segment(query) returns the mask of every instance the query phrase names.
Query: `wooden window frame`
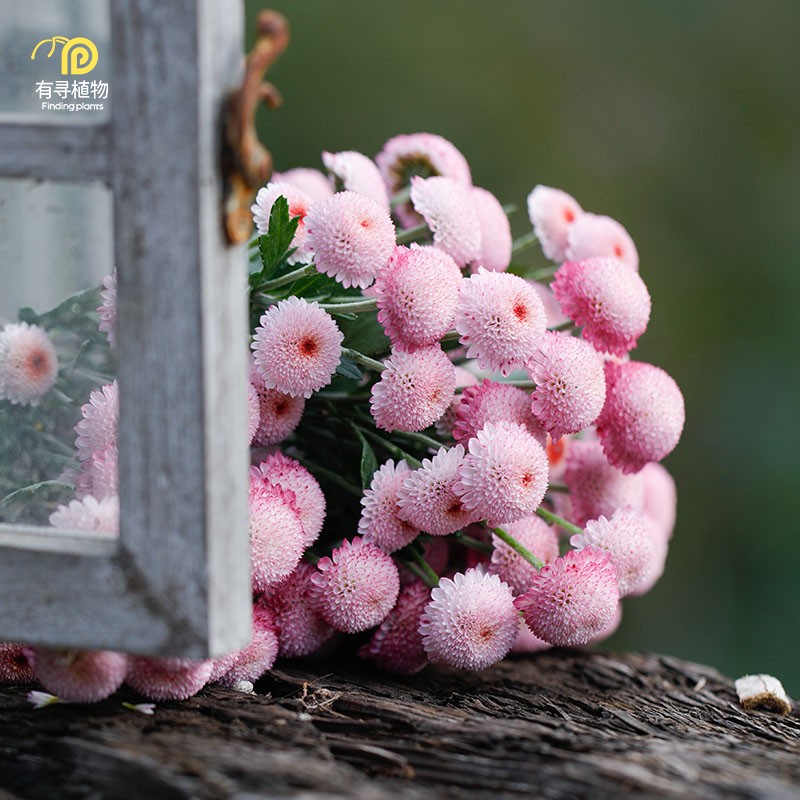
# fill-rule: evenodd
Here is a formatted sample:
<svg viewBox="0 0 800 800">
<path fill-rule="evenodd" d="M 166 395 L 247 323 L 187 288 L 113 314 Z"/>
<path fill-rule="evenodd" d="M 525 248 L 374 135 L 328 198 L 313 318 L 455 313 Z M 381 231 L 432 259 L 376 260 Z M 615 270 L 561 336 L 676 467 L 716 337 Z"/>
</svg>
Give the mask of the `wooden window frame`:
<svg viewBox="0 0 800 800">
<path fill-rule="evenodd" d="M 225 97 L 242 75 L 243 10 L 240 0 L 111 0 L 111 119 L 104 125 L 27 123 L 4 119 L 0 127 L 0 176 L 76 181 L 101 180 L 112 189 L 114 208 L 114 248 L 118 277 L 118 330 L 120 533 L 118 540 L 101 540 L 86 534 L 54 532 L 38 527 L 0 525 L 0 640 L 83 648 L 202 657 L 219 655 L 242 646 L 249 639 L 251 606 L 247 506 L 246 375 L 246 261 L 243 248 L 228 246 L 223 235 L 220 165 L 220 110 Z"/>
</svg>

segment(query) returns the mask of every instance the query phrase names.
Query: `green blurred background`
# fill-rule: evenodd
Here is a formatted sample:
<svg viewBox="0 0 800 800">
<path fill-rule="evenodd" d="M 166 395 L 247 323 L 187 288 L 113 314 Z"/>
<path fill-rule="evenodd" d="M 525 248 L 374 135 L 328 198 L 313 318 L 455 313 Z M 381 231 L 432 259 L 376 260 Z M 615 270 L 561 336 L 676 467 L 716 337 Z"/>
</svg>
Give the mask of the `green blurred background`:
<svg viewBox="0 0 800 800">
<path fill-rule="evenodd" d="M 665 462 L 679 484 L 678 522 L 665 577 L 647 597 L 626 600 L 622 629 L 607 643 L 610 648 L 649 649 L 712 664 L 734 678 L 746 672 L 769 672 L 781 678 L 790 694 L 800 696 L 798 557 L 800 390 L 798 302 L 800 298 L 800 101 L 800 3 L 739 0 L 504 2 L 417 0 L 395 3 L 276 0 L 267 4 L 288 15 L 293 42 L 270 76 L 286 97 L 283 110 L 260 116 L 262 138 L 274 152 L 277 168 L 320 166 L 320 150 L 357 149 L 371 156 L 396 132 L 432 131 L 451 139 L 470 161 L 475 182 L 521 208 L 512 220 L 516 236 L 529 229 L 523 202 L 536 182 L 565 188 L 587 209 L 619 218 L 635 238 L 654 305 L 651 325 L 634 356 L 664 366 L 681 384 L 687 403 L 687 425 L 679 447 Z M 248 2 L 248 44 L 253 38 L 252 21 L 264 2 Z"/>
</svg>

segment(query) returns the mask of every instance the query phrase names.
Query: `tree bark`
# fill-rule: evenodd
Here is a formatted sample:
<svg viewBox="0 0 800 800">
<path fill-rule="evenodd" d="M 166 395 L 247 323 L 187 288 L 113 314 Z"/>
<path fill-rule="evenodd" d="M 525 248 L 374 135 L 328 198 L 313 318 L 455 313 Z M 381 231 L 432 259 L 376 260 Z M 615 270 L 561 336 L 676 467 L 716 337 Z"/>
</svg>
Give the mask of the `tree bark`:
<svg viewBox="0 0 800 800">
<path fill-rule="evenodd" d="M 139 701 L 125 692 L 94 706 L 56 705 L 36 711 L 25 701 L 26 687 L 6 687 L 0 694 L 0 798 L 111 798 L 145 800 L 300 798 L 307 800 L 345 796 L 365 799 L 490 797 L 597 798 L 611 797 L 742 798 L 796 799 L 800 793 L 800 717 L 741 710 L 731 681 L 708 667 L 650 654 L 613 655 L 554 651 L 506 661 L 483 673 L 467 674 L 431 667 L 413 678 L 391 677 L 350 662 L 284 663 L 261 680 L 252 696 L 212 686 L 185 702 L 159 704 L 152 717 L 122 708 L 121 700 Z"/>
</svg>

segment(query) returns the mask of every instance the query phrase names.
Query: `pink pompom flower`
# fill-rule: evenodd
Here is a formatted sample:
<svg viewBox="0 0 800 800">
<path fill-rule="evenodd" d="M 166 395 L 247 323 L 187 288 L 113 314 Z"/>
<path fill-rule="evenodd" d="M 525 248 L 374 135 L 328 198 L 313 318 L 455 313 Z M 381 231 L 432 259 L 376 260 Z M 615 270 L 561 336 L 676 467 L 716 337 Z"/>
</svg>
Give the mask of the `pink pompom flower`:
<svg viewBox="0 0 800 800">
<path fill-rule="evenodd" d="M 208 682 L 214 668 L 214 661 L 171 657 L 139 657 L 131 659 L 127 676 L 125 682 L 138 693 L 153 701 L 184 700 L 197 694 Z"/>
<path fill-rule="evenodd" d="M 36 676 L 27 656 L 28 649 L 24 644 L 0 642 L 0 684 L 18 684 L 31 683 L 36 680 Z"/>
<path fill-rule="evenodd" d="M 567 229 L 567 246 L 564 257 L 572 262 L 591 258 L 602 257 L 617 258 L 633 271 L 638 271 L 639 257 L 635 244 L 625 228 L 619 222 L 609 217 L 585 212 Z"/>
<path fill-rule="evenodd" d="M 260 425 L 260 401 L 257 390 L 252 383 L 248 382 L 247 391 L 247 402 L 248 406 L 247 413 L 247 423 L 248 443 L 252 444 Z"/>
<path fill-rule="evenodd" d="M 432 459 L 424 459 L 421 466 L 408 474 L 398 492 L 399 516 L 409 522 L 416 528 L 435 536 L 448 535 L 480 519 L 474 512 L 467 510 L 454 490 L 454 485 L 459 479 L 459 469 L 464 461 L 465 453 L 464 447 L 459 444 L 449 449 L 442 447 Z"/>
<path fill-rule="evenodd" d="M 380 380 L 371 388 L 371 412 L 377 426 L 384 430 L 422 431 L 441 417 L 449 406 L 455 391 L 455 370 L 446 353 L 438 345 L 409 352 L 395 350 L 386 362 Z"/>
<path fill-rule="evenodd" d="M 583 337 L 600 351 L 623 357 L 636 346 L 638 338 L 645 332 L 650 317 L 651 301 L 647 288 L 637 272 L 630 269 L 620 260 L 613 258 L 594 258 L 563 264 L 557 272 L 551 287 L 564 312 L 576 324 L 583 327 Z"/>
<path fill-rule="evenodd" d="M 536 290 L 522 278 L 508 273 L 489 272 L 480 267 L 477 273 L 462 281 L 456 316 L 455 326 L 462 343 L 468 346 L 467 358 L 476 358 L 481 368 L 500 372 L 505 376 L 515 369 L 521 368 L 531 360 L 543 341 L 546 328 L 544 308 Z"/>
<path fill-rule="evenodd" d="M 396 247 L 388 265 L 377 278 L 375 289 L 378 306 L 378 319 L 394 346 L 409 350 L 436 344 L 453 326 L 462 276 L 457 264 L 444 252 L 431 247 Z"/>
<path fill-rule="evenodd" d="M 362 658 L 368 660 L 387 672 L 406 675 L 411 675 L 420 671 L 428 662 L 419 628 L 421 616 L 431 597 L 430 589 L 417 580 L 404 586 L 401 590 L 395 606 L 379 626 L 370 640 L 359 649 L 358 654 Z"/>
<path fill-rule="evenodd" d="M 6 325 L 0 332 L 0 400 L 6 400 L 13 404 L 37 406 L 42 398 L 54 386 L 58 373 L 58 361 L 56 351 L 48 335 L 41 327 L 22 322 Z"/>
<path fill-rule="evenodd" d="M 578 218 L 584 214 L 583 210 L 574 198 L 562 190 L 537 184 L 528 196 L 527 201 L 528 214 L 536 236 L 541 244 L 544 255 L 549 259 L 557 263 L 563 262 L 566 257 L 568 231 Z"/>
<path fill-rule="evenodd" d="M 363 154 L 353 151 L 344 151 L 336 153 L 322 152 L 322 161 L 341 189 L 360 193 L 374 200 L 383 208 L 389 210 L 389 199 L 386 187 L 379 169 L 373 161 Z"/>
<path fill-rule="evenodd" d="M 281 172 L 275 172 L 272 176 L 272 182 L 280 184 L 290 184 L 303 192 L 312 203 L 330 196 L 334 193 L 330 180 L 320 170 L 306 167 L 300 167 Z"/>
<path fill-rule="evenodd" d="M 653 531 L 666 542 L 671 538 L 675 524 L 677 509 L 677 494 L 675 481 L 663 465 L 653 462 L 645 466 L 640 473 L 644 482 L 644 513 Z"/>
<path fill-rule="evenodd" d="M 609 626 L 616 614 L 619 601 L 619 587 L 614 566 L 609 555 L 592 547 L 586 547 L 579 551 L 570 551 L 539 571 L 527 592 L 514 600 L 515 607 L 521 611 L 527 625 L 536 636 L 556 646 L 574 647 L 587 644 Z"/>
<path fill-rule="evenodd" d="M 565 334 L 547 333 L 542 347 L 528 366 L 530 374 L 537 386 L 531 397 L 531 409 L 553 439 L 557 440 L 568 434 L 577 433 L 595 422 L 603 407 L 606 391 L 603 359 L 587 341 Z"/>
<path fill-rule="evenodd" d="M 490 573 L 498 575 L 512 590 L 515 596 L 523 594 L 530 586 L 538 570 L 501 539 L 494 534 L 492 537 L 493 549 L 488 569 Z M 559 556 L 559 543 L 556 531 L 538 516 L 532 516 L 504 525 L 504 529 L 524 547 L 545 564 L 551 563 Z"/>
<path fill-rule="evenodd" d="M 513 646 L 510 653 L 517 654 L 524 654 L 544 651 L 552 648 L 552 645 L 536 636 L 528 627 L 522 619 L 520 619 L 519 629 Z"/>
<path fill-rule="evenodd" d="M 279 643 L 276 623 L 273 613 L 262 605 L 257 605 L 253 607 L 251 641 L 247 646 L 237 652 L 235 660 L 226 672 L 216 679 L 221 685 L 233 687 L 244 681 L 254 683 L 272 667 L 278 655 Z"/>
<path fill-rule="evenodd" d="M 91 495 L 87 495 L 80 499 L 75 499 L 66 505 L 60 505 L 50 516 L 49 520 L 52 527 L 62 530 L 92 531 L 105 534 L 111 537 L 117 536 L 119 529 L 119 502 L 116 495 L 110 495 L 99 500 Z"/>
<path fill-rule="evenodd" d="M 597 432 L 604 451 L 610 463 L 627 473 L 639 472 L 648 462 L 660 461 L 674 449 L 681 435 L 685 419 L 685 411 L 683 395 L 673 378 L 660 368 L 643 362 L 618 363 L 606 362 L 607 395 L 603 410 L 597 422 Z"/>
<path fill-rule="evenodd" d="M 563 479 L 569 491 L 567 495 L 556 495 L 558 512 L 580 527 L 584 526 L 589 520 L 598 518 L 602 515 L 611 516 L 618 507 L 629 505 L 636 509 L 642 509 L 644 502 L 644 483 L 641 475 L 628 475 L 609 464 L 598 441 L 571 441 L 568 449 Z"/>
<path fill-rule="evenodd" d="M 486 519 L 493 525 L 516 521 L 532 514 L 541 503 L 548 485 L 548 462 L 544 448 L 523 426 L 507 422 L 487 423 L 469 443 L 469 450 L 459 470 L 459 479 L 454 485 L 455 492 L 460 496 L 465 507 L 482 519 Z"/>
<path fill-rule="evenodd" d="M 448 408 L 445 413 L 434 425 L 438 436 L 445 438 L 454 435 L 454 427 L 456 423 L 457 411 L 461 401 L 461 394 L 456 394 L 453 398 Z M 460 366 L 455 366 L 456 384 L 456 392 L 469 386 L 475 386 L 478 382 L 478 378 L 471 372 Z"/>
<path fill-rule="evenodd" d="M 410 473 L 410 468 L 405 461 L 396 462 L 389 460 L 378 469 L 374 474 L 369 488 L 365 489 L 361 501 L 362 511 L 358 526 L 358 532 L 365 542 L 374 544 L 386 553 L 390 553 L 407 545 L 419 535 L 420 529 L 400 517 L 399 493 L 404 481 Z"/>
<path fill-rule="evenodd" d="M 292 296 L 269 309 L 261 318 L 253 339 L 252 348 L 254 353 L 253 366 L 267 388 L 277 390 L 293 396 L 311 397 L 312 393 L 329 384 L 340 360 L 343 335 L 331 316 L 316 303 Z"/>
<path fill-rule="evenodd" d="M 317 563 L 318 573 L 312 577 L 315 600 L 322 616 L 335 629 L 348 633 L 360 632 L 379 624 L 388 614 L 394 606 L 398 596 L 400 584 L 398 571 L 391 557 L 375 546 L 356 536 L 352 541 L 344 540 L 341 546 L 333 551 L 330 557 L 324 557 Z"/>
<path fill-rule="evenodd" d="M 418 177 L 411 178 L 410 198 L 415 210 L 420 214 L 432 232 L 434 246 L 450 255 L 459 267 L 463 267 L 475 261 L 481 253 L 481 226 L 472 197 L 472 188 L 453 179 L 439 176 L 425 179 Z"/>
<path fill-rule="evenodd" d="M 491 192 L 479 187 L 472 187 L 470 194 L 479 223 L 481 244 L 479 253 L 475 260 L 476 269 L 478 264 L 490 271 L 504 272 L 510 264 L 512 251 L 512 236 L 508 217 L 499 201 Z"/>
<path fill-rule="evenodd" d="M 100 316 L 99 330 L 105 333 L 110 347 L 114 349 L 116 345 L 117 289 L 117 280 L 116 269 L 114 269 L 111 275 L 104 277 L 102 281 L 103 289 L 100 294 L 101 300 L 101 305 L 96 309 Z"/>
<path fill-rule="evenodd" d="M 76 445 L 79 461 L 89 460 L 93 454 L 105 451 L 111 444 L 116 446 L 119 410 L 118 384 L 116 380 L 91 392 L 87 403 L 81 407 L 82 418 L 74 428 L 77 434 Z"/>
<path fill-rule="evenodd" d="M 250 542 L 252 587 L 254 592 L 262 592 L 269 586 L 280 581 L 291 573 L 300 561 L 304 550 L 305 533 L 294 499 L 293 493 L 267 483 L 263 478 L 251 474 L 249 499 L 250 507 Z"/>
<path fill-rule="evenodd" d="M 261 478 L 267 483 L 293 493 L 295 506 L 302 522 L 304 533 L 304 547 L 309 547 L 315 542 L 321 532 L 325 517 L 326 500 L 317 480 L 301 463 L 279 452 L 267 456 L 265 461 L 251 468 L 251 474 Z"/>
<path fill-rule="evenodd" d="M 504 422 L 512 422 L 524 426 L 543 446 L 546 441 L 546 434 L 541 424 L 532 414 L 530 397 L 520 388 L 484 379 L 479 386 L 469 386 L 464 388 L 457 406 L 453 435 L 456 441 L 466 445 L 487 423 Z"/>
<path fill-rule="evenodd" d="M 275 201 L 282 196 L 287 200 L 290 220 L 299 216 L 298 225 L 291 246 L 297 249 L 288 259 L 288 263 L 310 263 L 311 257 L 307 242 L 307 232 L 306 217 L 312 205 L 312 198 L 296 185 L 291 183 L 281 183 L 272 181 L 258 191 L 255 203 L 250 207 L 258 233 L 262 235 L 269 233 L 270 214 Z"/>
<path fill-rule="evenodd" d="M 431 591 L 431 599 L 424 611 L 419 628 L 425 650 L 431 661 L 466 670 L 482 670 L 502 659 L 510 650 L 517 636 L 518 616 L 515 610 L 511 589 L 496 576 L 477 569 L 470 569 L 463 573 L 457 573 L 452 579 L 443 578 L 438 586 Z"/>
<path fill-rule="evenodd" d="M 32 649 L 31 657 L 34 670 L 43 687 L 64 702 L 91 703 L 100 701 L 110 696 L 120 687 L 125 679 L 128 668 L 128 658 L 124 654 L 110 651 L 84 651 L 37 647 Z"/>
<path fill-rule="evenodd" d="M 250 375 L 250 382 L 257 392 L 259 404 L 259 425 L 254 436 L 253 443 L 257 445 L 265 446 L 279 443 L 289 436 L 297 427 L 302 417 L 305 407 L 306 399 L 302 396 L 292 396 L 274 389 L 269 389 L 264 386 L 263 380 L 255 369 L 251 368 Z"/>
<path fill-rule="evenodd" d="M 624 506 L 616 510 L 610 518 L 603 516 L 587 522 L 583 533 L 571 536 L 570 543 L 574 548 L 579 549 L 590 546 L 609 553 L 616 569 L 621 597 L 636 594 L 640 594 L 649 581 L 656 555 L 652 537 L 642 512 L 634 509 L 630 506 Z"/>
<path fill-rule="evenodd" d="M 313 254 L 314 263 L 318 271 L 336 279 L 345 287 L 368 288 L 388 262 L 395 247 L 395 229 L 388 212 L 379 203 L 365 195 L 345 190 L 317 203 L 311 209 L 306 219 L 307 235 L 307 245 Z"/>
<path fill-rule="evenodd" d="M 289 577 L 278 584 L 268 587 L 259 602 L 273 613 L 278 637 L 280 657 L 295 658 L 309 655 L 317 651 L 333 634 L 333 629 L 319 613 L 314 595 L 315 591 L 312 579 L 317 573 L 315 566 L 302 561 Z"/>
</svg>

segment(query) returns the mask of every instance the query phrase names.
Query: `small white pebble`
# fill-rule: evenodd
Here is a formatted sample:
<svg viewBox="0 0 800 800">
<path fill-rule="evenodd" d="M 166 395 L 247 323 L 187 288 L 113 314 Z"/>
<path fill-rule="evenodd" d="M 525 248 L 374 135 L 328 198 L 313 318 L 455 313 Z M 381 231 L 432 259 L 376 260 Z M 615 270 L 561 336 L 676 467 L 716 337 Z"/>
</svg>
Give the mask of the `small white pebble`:
<svg viewBox="0 0 800 800">
<path fill-rule="evenodd" d="M 241 680 L 236 683 L 233 687 L 234 690 L 244 693 L 250 694 L 254 694 L 254 687 L 253 683 L 247 680 Z"/>
<path fill-rule="evenodd" d="M 792 709 L 792 704 L 779 680 L 771 675 L 760 674 L 756 675 L 745 675 L 734 682 L 741 706 L 746 710 L 760 710 L 773 711 L 784 716 L 789 714 Z"/>
<path fill-rule="evenodd" d="M 701 677 L 697 682 L 693 689 L 696 693 L 700 691 L 707 685 L 707 680 L 705 677 Z"/>
<path fill-rule="evenodd" d="M 26 700 L 33 705 L 35 709 L 40 709 L 61 702 L 57 696 L 46 692 L 34 690 L 28 692 Z"/>
</svg>

